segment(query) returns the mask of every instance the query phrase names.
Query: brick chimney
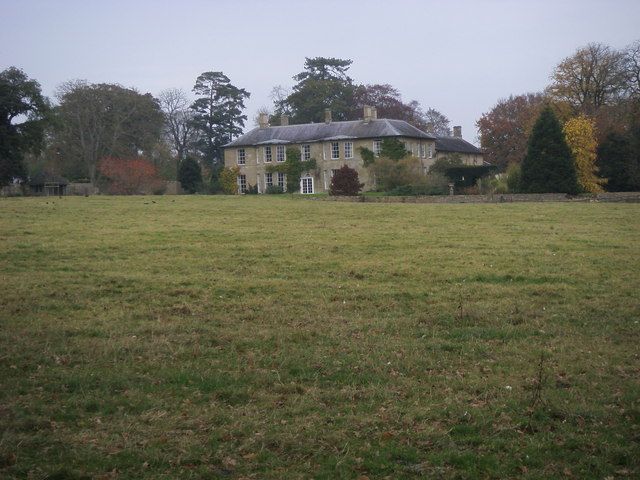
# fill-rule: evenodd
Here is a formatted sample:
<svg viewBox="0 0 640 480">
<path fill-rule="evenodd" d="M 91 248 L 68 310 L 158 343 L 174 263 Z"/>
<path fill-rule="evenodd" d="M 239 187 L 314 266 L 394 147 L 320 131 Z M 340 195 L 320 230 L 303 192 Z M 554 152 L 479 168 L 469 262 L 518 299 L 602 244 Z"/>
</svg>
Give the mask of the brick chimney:
<svg viewBox="0 0 640 480">
<path fill-rule="evenodd" d="M 461 127 L 462 126 L 454 126 L 453 129 L 453 136 L 458 138 L 462 138 Z"/>
<path fill-rule="evenodd" d="M 269 124 L 269 115 L 266 113 L 260 113 L 258 118 L 259 128 L 267 128 Z"/>
<path fill-rule="evenodd" d="M 331 109 L 327 108 L 325 110 L 325 123 L 328 124 L 332 122 L 332 118 Z"/>
<path fill-rule="evenodd" d="M 281 115 L 281 126 L 288 126 L 289 124 L 289 119 L 288 115 Z"/>
</svg>

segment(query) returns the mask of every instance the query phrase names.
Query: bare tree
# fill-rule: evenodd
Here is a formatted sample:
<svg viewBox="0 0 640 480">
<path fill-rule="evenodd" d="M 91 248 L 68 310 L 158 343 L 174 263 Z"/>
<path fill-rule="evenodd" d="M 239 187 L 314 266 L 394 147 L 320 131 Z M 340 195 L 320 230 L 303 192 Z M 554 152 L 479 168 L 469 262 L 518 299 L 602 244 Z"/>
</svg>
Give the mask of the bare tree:
<svg viewBox="0 0 640 480">
<path fill-rule="evenodd" d="M 184 159 L 195 136 L 195 129 L 192 120 L 192 113 L 189 108 L 190 102 L 185 91 L 177 88 L 172 88 L 161 91 L 158 97 L 162 110 L 165 116 L 165 132 L 170 141 L 178 162 Z"/>
<path fill-rule="evenodd" d="M 287 100 L 290 94 L 292 93 L 291 90 L 281 85 L 277 85 L 272 88 L 270 93 L 270 97 L 274 105 L 275 109 L 275 114 L 280 115 L 291 115 L 291 107 L 288 105 Z"/>
<path fill-rule="evenodd" d="M 637 98 L 640 97 L 640 40 L 637 40 L 625 49 L 624 54 L 624 63 L 627 76 L 627 89 L 630 95 Z"/>
<path fill-rule="evenodd" d="M 424 130 L 426 132 L 436 136 L 451 136 L 451 130 L 449 126 L 450 121 L 444 114 L 430 107 L 427 111 L 422 114 L 422 120 L 425 125 Z"/>
<path fill-rule="evenodd" d="M 576 51 L 574 55 L 564 59 L 555 69 L 551 77 L 552 81 L 549 92 L 555 99 L 567 102 L 580 112 L 593 115 L 601 106 L 612 104 L 624 91 L 626 86 L 626 75 L 624 67 L 624 55 L 604 44 L 592 43 Z"/>
</svg>

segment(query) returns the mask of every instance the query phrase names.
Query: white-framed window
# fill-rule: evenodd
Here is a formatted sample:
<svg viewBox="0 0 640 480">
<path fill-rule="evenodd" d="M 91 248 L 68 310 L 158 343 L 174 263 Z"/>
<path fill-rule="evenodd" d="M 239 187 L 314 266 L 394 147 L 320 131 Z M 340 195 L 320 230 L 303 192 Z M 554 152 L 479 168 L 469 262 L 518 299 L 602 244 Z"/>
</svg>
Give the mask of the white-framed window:
<svg viewBox="0 0 640 480">
<path fill-rule="evenodd" d="M 428 148 L 429 155 L 428 153 L 428 158 L 433 158 L 433 149 L 432 145 L 429 145 L 429 150 Z"/>
<path fill-rule="evenodd" d="M 328 181 L 327 170 L 324 170 L 323 173 L 323 177 L 324 189 L 325 191 L 328 190 Z"/>
<path fill-rule="evenodd" d="M 349 159 L 353 158 L 353 142 L 347 141 L 349 142 L 344 142 L 344 155 L 345 159 Z"/>
<path fill-rule="evenodd" d="M 286 153 L 285 146 L 279 144 L 276 148 L 276 161 L 279 162 L 284 162 L 286 159 Z"/>
<path fill-rule="evenodd" d="M 265 146 L 264 149 L 264 159 L 265 163 L 269 163 L 272 162 L 272 147 L 270 146 Z"/>
<path fill-rule="evenodd" d="M 282 188 L 284 192 L 285 189 L 286 191 L 286 176 L 284 173 L 280 172 L 278 172 L 277 175 L 277 182 L 278 186 Z"/>
<path fill-rule="evenodd" d="M 273 186 L 273 174 L 270 172 L 266 172 L 265 175 L 265 189 Z"/>
<path fill-rule="evenodd" d="M 420 150 L 420 156 L 421 158 L 425 158 L 426 156 L 426 146 L 424 143 L 420 143 L 419 152 Z"/>
<path fill-rule="evenodd" d="M 340 155 L 339 142 L 331 142 L 331 159 L 339 159 Z"/>
<path fill-rule="evenodd" d="M 301 178 L 300 183 L 300 190 L 302 194 L 312 194 L 314 193 L 313 184 L 313 177 L 309 176 L 306 176 Z"/>
<path fill-rule="evenodd" d="M 307 161 L 311 159 L 311 147 L 309 144 L 305 144 L 303 145 L 302 146 L 302 152 L 301 150 L 302 155 L 302 159 L 303 161 Z"/>
<path fill-rule="evenodd" d="M 246 153 L 244 148 L 239 148 L 237 151 L 237 164 L 240 165 L 245 165 L 246 161 Z"/>
<path fill-rule="evenodd" d="M 257 193 L 262 193 L 262 188 L 260 178 L 260 174 L 257 174 L 256 177 L 256 183 Z"/>
<path fill-rule="evenodd" d="M 338 171 L 338 169 L 332 169 L 331 172 L 331 178 L 333 178 Z"/>
<path fill-rule="evenodd" d="M 373 151 L 376 156 L 378 156 L 381 154 L 382 146 L 382 140 L 374 140 L 373 143 Z"/>
<path fill-rule="evenodd" d="M 247 189 L 247 186 L 246 175 L 239 175 L 237 178 L 238 189 L 239 193 L 246 193 Z"/>
</svg>

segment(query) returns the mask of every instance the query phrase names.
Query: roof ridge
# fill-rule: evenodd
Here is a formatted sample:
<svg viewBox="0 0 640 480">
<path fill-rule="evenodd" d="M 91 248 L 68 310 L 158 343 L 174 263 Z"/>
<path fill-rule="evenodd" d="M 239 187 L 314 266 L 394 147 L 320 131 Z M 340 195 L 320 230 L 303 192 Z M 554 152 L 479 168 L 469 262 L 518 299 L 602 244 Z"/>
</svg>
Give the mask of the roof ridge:
<svg viewBox="0 0 640 480">
<path fill-rule="evenodd" d="M 401 132 L 395 127 L 391 121 L 393 119 L 388 119 L 384 118 L 386 119 L 380 119 L 383 120 L 391 127 L 392 131 L 394 131 L 396 135 L 401 135 Z M 405 124 L 406 122 L 409 126 L 408 122 L 405 121 Z"/>
</svg>

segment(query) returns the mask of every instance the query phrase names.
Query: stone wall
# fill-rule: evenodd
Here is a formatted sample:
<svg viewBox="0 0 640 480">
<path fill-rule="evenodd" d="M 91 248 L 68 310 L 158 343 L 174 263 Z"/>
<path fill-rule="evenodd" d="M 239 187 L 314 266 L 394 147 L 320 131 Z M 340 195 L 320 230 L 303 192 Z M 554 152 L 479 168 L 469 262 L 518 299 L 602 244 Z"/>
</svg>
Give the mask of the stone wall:
<svg viewBox="0 0 640 480">
<path fill-rule="evenodd" d="M 97 187 L 95 187 L 93 183 L 82 183 L 72 182 L 67 185 L 65 193 L 67 195 L 94 195 L 100 192 Z"/>
<path fill-rule="evenodd" d="M 615 202 L 640 203 L 640 192 L 608 192 L 600 194 L 592 194 L 570 195 L 553 193 L 541 194 L 503 194 L 481 195 L 453 195 L 431 196 L 384 196 L 376 197 L 372 196 L 340 197 L 329 196 L 325 197 L 310 197 L 313 199 L 331 201 L 380 203 L 447 203 L 451 204 L 466 203 L 502 203 L 525 202 Z"/>
<path fill-rule="evenodd" d="M 165 195 L 178 195 L 184 193 L 182 192 L 181 183 L 178 181 L 168 181 L 167 180 L 166 185 Z"/>
</svg>

